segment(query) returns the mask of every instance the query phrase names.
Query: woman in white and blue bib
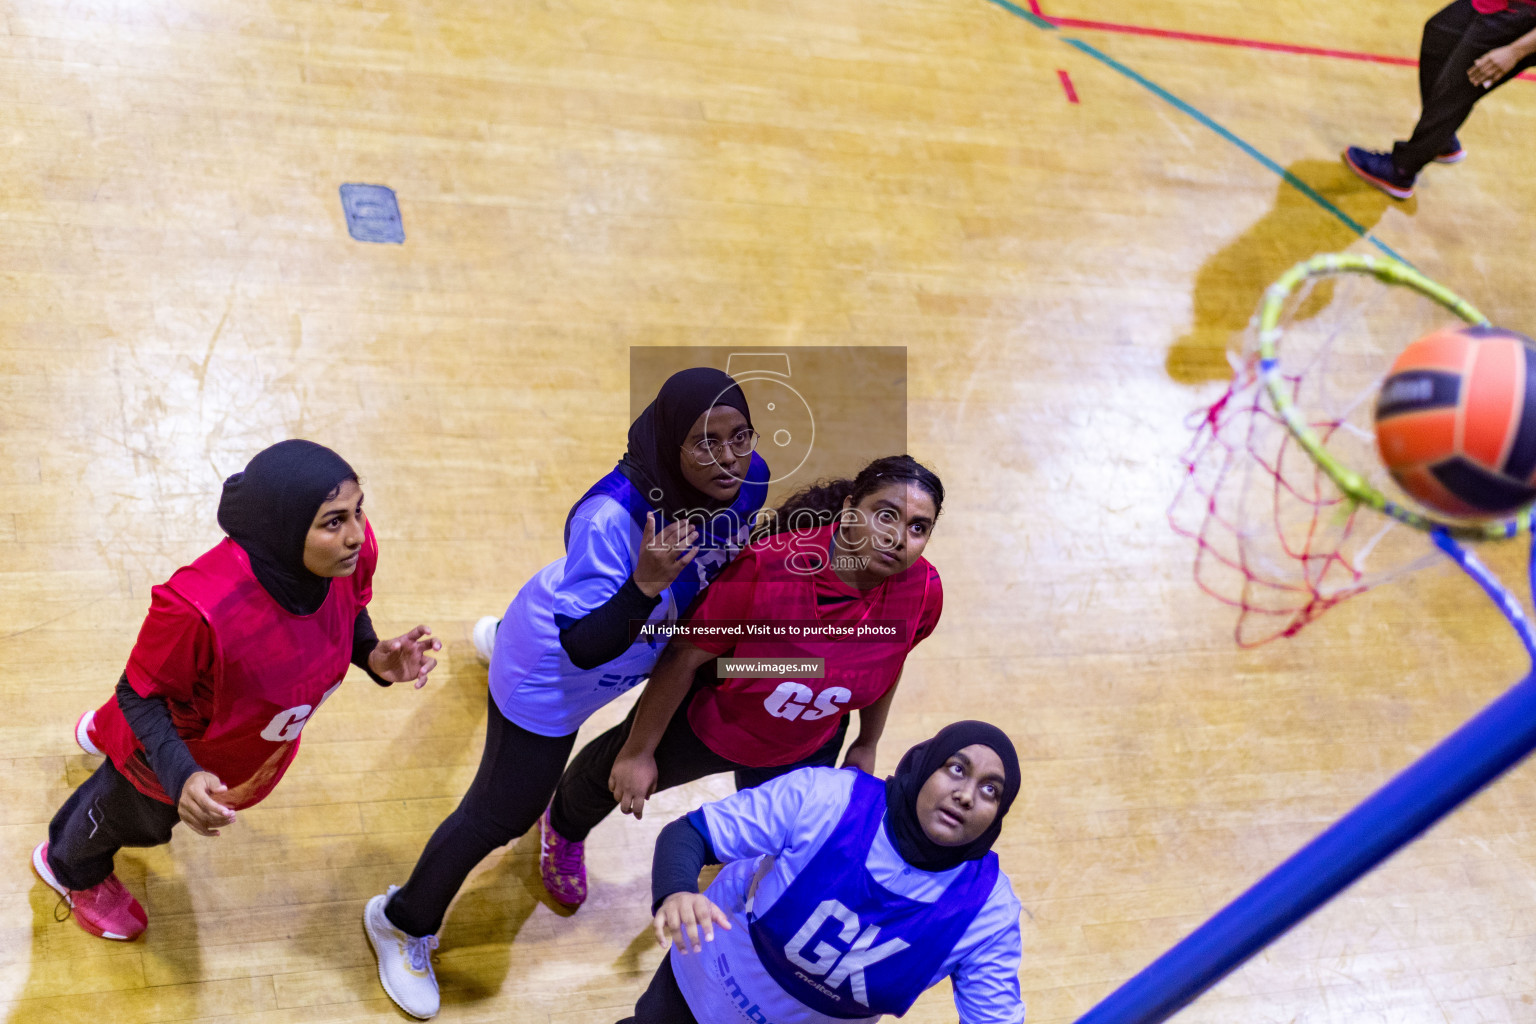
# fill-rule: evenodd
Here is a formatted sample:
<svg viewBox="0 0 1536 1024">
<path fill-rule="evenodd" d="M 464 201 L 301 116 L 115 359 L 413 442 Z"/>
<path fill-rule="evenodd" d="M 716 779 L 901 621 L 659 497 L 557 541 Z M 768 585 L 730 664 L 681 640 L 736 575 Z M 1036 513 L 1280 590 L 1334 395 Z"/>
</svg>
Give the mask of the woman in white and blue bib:
<svg viewBox="0 0 1536 1024">
<path fill-rule="evenodd" d="M 672 949 L 625 1024 L 830 1024 L 904 1014 L 927 988 L 950 976 L 961 1024 L 1018 1024 L 1025 1018 L 1017 971 L 1021 961 L 1020 905 L 991 848 L 1021 784 L 1014 746 L 1002 731 L 984 722 L 955 722 L 905 754 L 894 776 L 882 783 L 854 769 L 804 768 L 705 806 L 666 826 L 658 840 L 653 870 L 654 926 L 659 940 Z M 697 893 L 698 873 L 705 863 L 726 864 L 704 895 Z"/>
<path fill-rule="evenodd" d="M 548 804 L 584 719 L 648 677 L 666 641 L 635 639 L 631 622 L 672 622 L 746 544 L 754 514 L 765 504 L 769 472 L 757 453 L 746 397 L 731 377 L 713 368 L 692 368 L 670 376 L 655 399 L 631 425 L 624 459 L 576 502 L 565 521 L 565 554 L 526 582 L 499 621 L 491 616 L 475 626 L 475 646 L 490 662 L 486 738 L 478 772 L 458 807 L 434 832 L 405 885 L 371 898 L 364 911 L 365 930 L 378 958 L 380 982 L 399 1007 L 419 1019 L 436 1015 L 441 999 L 430 959 L 446 910 L 471 870 L 489 853 L 533 828 Z"/>
</svg>

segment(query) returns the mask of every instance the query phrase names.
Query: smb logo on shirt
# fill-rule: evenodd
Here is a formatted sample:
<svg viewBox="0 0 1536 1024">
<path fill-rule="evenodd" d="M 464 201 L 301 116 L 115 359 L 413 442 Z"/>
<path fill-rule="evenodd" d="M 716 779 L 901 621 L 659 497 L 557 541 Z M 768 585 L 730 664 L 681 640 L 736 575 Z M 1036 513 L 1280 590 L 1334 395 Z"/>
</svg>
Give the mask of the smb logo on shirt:
<svg viewBox="0 0 1536 1024">
<path fill-rule="evenodd" d="M 773 1024 L 772 1020 L 763 1013 L 758 1004 L 749 997 L 737 981 L 724 954 L 719 954 L 716 965 L 728 995 L 736 1005 L 738 1012 L 753 1024 Z"/>
<path fill-rule="evenodd" d="M 841 998 L 837 991 L 845 982 L 849 985 L 854 999 L 865 1008 L 870 1006 L 864 970 L 909 946 L 902 938 L 892 938 L 876 945 L 881 926 L 871 924 L 865 927 L 854 912 L 834 898 L 822 901 L 785 947 L 785 958 L 804 972 L 803 979 L 833 998 Z M 824 940 L 811 943 L 829 922 L 835 922 L 837 939 L 845 948 L 839 948 Z"/>
</svg>

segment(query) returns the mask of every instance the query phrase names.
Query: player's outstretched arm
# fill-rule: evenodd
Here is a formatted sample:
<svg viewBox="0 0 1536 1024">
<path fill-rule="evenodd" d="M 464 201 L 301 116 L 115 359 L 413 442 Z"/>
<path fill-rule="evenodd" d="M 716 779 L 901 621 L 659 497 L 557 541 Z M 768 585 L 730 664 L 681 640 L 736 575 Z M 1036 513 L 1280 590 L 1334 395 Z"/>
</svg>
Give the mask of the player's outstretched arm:
<svg viewBox="0 0 1536 1024">
<path fill-rule="evenodd" d="M 843 766 L 856 768 L 868 774 L 875 774 L 877 750 L 900 680 L 899 673 L 897 679 L 877 701 L 858 712 L 860 728 L 858 735 L 845 753 Z"/>
<path fill-rule="evenodd" d="M 618 803 L 619 811 L 641 819 L 645 802 L 655 791 L 658 773 L 654 757 L 654 752 L 669 722 L 689 692 L 696 671 L 715 656 L 685 641 L 674 639 L 665 648 L 641 694 L 629 735 L 615 760 L 609 779 L 609 787 Z"/>
</svg>

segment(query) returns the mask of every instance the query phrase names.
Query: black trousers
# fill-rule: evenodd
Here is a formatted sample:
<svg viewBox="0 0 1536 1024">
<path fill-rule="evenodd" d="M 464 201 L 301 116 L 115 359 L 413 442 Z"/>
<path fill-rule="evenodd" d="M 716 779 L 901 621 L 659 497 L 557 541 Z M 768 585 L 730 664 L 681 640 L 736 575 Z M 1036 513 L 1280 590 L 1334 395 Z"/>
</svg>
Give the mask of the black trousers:
<svg viewBox="0 0 1536 1024">
<path fill-rule="evenodd" d="M 112 873 L 115 854 L 123 847 L 152 847 L 169 842 L 179 818 L 176 808 L 140 793 L 114 766 L 108 759 L 63 804 L 49 824 L 48 866 L 58 881 L 71 890 L 85 890 L 101 883 Z"/>
<path fill-rule="evenodd" d="M 384 909 L 389 920 L 408 935 L 419 937 L 437 933 L 448 908 L 470 872 L 492 851 L 514 840 L 533 827 L 548 804 L 575 741 L 575 733 L 560 737 L 547 737 L 528 731 L 505 718 L 488 692 L 486 739 L 478 771 L 460 804 L 435 831 L 423 851 L 407 883 L 396 892 Z"/>
<path fill-rule="evenodd" d="M 634 1015 L 617 1024 L 699 1024 L 680 990 L 672 967 L 669 953 L 663 960 L 646 991 L 637 1002 Z"/>
<path fill-rule="evenodd" d="M 686 713 L 693 696 L 700 688 L 697 683 L 669 722 L 654 754 L 658 772 L 657 792 L 722 772 L 733 771 L 737 789 L 748 789 L 802 767 L 835 767 L 849 724 L 849 715 L 843 715 L 833 736 L 822 747 L 797 762 L 781 766 L 751 767 L 734 762 L 710 749 L 694 732 Z M 618 805 L 608 785 L 613 765 L 628 738 L 638 703 L 623 722 L 590 742 L 576 756 L 561 777 L 551 805 L 551 825 L 561 836 L 574 841 L 584 841 L 591 830 Z"/>
<path fill-rule="evenodd" d="M 1398 171 L 1413 176 L 1433 159 L 1451 148 L 1451 141 L 1479 99 L 1513 79 L 1523 69 L 1536 65 L 1536 54 L 1519 63 L 1516 69 L 1487 89 L 1471 84 L 1466 75 L 1471 66 L 1488 51 L 1511 43 L 1536 27 L 1536 8 L 1514 1 L 1506 10 L 1487 15 L 1475 12 L 1471 0 L 1455 0 L 1426 21 L 1421 44 L 1419 78 L 1422 113 L 1409 140 L 1397 142 L 1391 154 Z"/>
</svg>

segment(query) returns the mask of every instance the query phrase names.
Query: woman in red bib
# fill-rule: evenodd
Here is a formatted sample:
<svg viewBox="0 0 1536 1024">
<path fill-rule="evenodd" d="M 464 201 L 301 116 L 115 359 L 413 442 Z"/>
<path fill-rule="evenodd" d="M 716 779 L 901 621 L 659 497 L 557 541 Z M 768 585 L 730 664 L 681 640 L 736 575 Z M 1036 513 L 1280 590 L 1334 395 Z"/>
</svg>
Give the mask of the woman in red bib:
<svg viewBox="0 0 1536 1024">
<path fill-rule="evenodd" d="M 853 478 L 802 491 L 773 513 L 765 532 L 730 563 L 689 613 L 687 639 L 672 638 L 629 718 L 585 747 L 567 768 L 551 805 L 543 857 L 563 861 L 554 897 L 573 906 L 587 895 L 581 845 L 589 831 L 615 807 L 638 818 L 652 793 L 722 771 L 734 771 L 738 788 L 755 786 L 800 767 L 835 765 L 848 729 L 849 712 L 858 711 L 860 728 L 842 763 L 870 772 L 907 654 L 936 627 L 943 606 L 938 571 L 921 556 L 942 507 L 943 486 L 934 474 L 906 455 L 877 459 Z M 721 656 L 737 659 L 791 659 L 820 662 L 820 673 L 734 677 L 712 663 Z"/>
<path fill-rule="evenodd" d="M 377 554 L 376 540 L 362 510 L 363 496 L 355 471 L 335 453 L 310 441 L 288 440 L 266 449 L 224 484 L 217 518 L 228 537 L 152 591 L 152 603 L 115 695 L 76 724 L 81 747 L 109 758 L 60 808 L 32 859 L 36 873 L 68 903 L 79 926 L 101 937 L 130 941 L 143 931 L 148 917 L 113 872 L 113 858 L 121 846 L 153 846 L 168 842 L 178 820 L 203 836 L 213 836 L 273 790 L 298 751 L 301 730 L 316 710 L 339 686 L 350 664 L 357 664 L 381 685 L 410 680 L 422 687 L 441 647 L 424 625 L 385 643 L 378 640 L 367 611 Z"/>
</svg>

